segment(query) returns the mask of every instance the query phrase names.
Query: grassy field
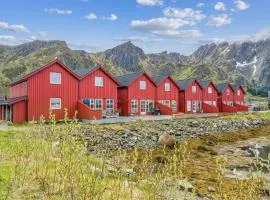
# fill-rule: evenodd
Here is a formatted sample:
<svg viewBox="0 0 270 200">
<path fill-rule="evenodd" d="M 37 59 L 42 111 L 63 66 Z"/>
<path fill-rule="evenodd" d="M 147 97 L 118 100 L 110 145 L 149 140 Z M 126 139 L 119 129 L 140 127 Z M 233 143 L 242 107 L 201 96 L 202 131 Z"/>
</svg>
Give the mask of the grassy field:
<svg viewBox="0 0 270 200">
<path fill-rule="evenodd" d="M 25 127 L 18 127 L 0 131 L 0 199 L 163 199 L 167 198 L 178 199 L 195 199 L 195 193 L 211 196 L 216 199 L 233 199 L 237 193 L 239 199 L 256 199 L 261 193 L 262 180 L 253 177 L 244 181 L 228 179 L 222 176 L 221 170 L 226 167 L 226 162 L 218 157 L 212 147 L 212 143 L 226 144 L 255 137 L 270 135 L 268 126 L 257 130 L 243 131 L 230 134 L 222 134 L 193 139 L 177 145 L 174 149 L 159 148 L 154 150 L 144 151 L 137 149 L 130 151 L 120 151 L 108 158 L 105 154 L 98 157 L 88 154 L 83 137 L 78 130 L 80 125 L 75 121 L 63 123 L 58 125 L 52 120 L 50 124 L 29 125 Z M 247 120 L 252 119 L 270 119 L 270 113 L 227 116 L 221 119 Z M 186 181 L 191 182 L 194 188 L 179 189 L 184 187 Z M 209 185 L 214 188 L 216 192 L 209 192 Z"/>
</svg>

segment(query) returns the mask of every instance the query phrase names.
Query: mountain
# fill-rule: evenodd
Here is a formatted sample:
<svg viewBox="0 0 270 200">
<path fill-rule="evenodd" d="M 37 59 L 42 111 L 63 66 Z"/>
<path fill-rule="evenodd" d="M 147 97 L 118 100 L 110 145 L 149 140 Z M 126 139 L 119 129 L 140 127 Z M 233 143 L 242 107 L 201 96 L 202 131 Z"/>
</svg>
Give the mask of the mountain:
<svg viewBox="0 0 270 200">
<path fill-rule="evenodd" d="M 164 52 L 152 54 L 147 54 L 140 48 L 129 42 L 120 45 L 99 53 L 89 53 L 79 50 L 71 50 L 64 41 L 35 41 L 15 46 L 8 46 L 0 45 L 0 91 L 7 92 L 7 86 L 13 81 L 25 74 L 43 65 L 57 57 L 73 70 L 78 69 L 90 68 L 98 63 L 103 65 L 108 71 L 114 75 L 144 70 L 153 76 L 164 74 L 170 74 L 176 79 L 196 78 L 199 79 L 211 79 L 217 82 L 223 82 L 227 81 L 235 83 L 241 83 L 247 86 L 252 93 L 255 85 L 257 89 L 264 91 L 270 90 L 270 39 L 255 42 L 239 42 L 231 43 L 225 42 L 217 44 L 213 43 L 204 45 L 198 48 L 194 53 L 189 56 L 185 56 L 178 53 L 172 53 Z"/>
</svg>

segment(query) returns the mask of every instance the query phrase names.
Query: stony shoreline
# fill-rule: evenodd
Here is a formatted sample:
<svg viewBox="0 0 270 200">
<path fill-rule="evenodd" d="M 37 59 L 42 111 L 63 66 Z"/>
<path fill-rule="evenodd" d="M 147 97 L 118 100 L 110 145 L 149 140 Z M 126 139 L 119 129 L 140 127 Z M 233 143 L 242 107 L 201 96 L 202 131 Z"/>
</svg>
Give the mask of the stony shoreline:
<svg viewBox="0 0 270 200">
<path fill-rule="evenodd" d="M 232 119 L 210 118 L 206 118 L 202 119 L 187 119 L 156 121 L 140 121 L 129 123 L 102 125 L 82 126 L 81 129 L 88 145 L 89 152 L 97 154 L 110 151 L 138 148 L 143 149 L 155 149 L 158 145 L 158 140 L 161 135 L 165 134 L 173 136 L 179 142 L 198 137 L 214 134 L 229 132 L 234 132 L 239 130 L 256 128 L 265 125 L 270 125 L 270 120 L 254 119 L 236 120 Z"/>
</svg>

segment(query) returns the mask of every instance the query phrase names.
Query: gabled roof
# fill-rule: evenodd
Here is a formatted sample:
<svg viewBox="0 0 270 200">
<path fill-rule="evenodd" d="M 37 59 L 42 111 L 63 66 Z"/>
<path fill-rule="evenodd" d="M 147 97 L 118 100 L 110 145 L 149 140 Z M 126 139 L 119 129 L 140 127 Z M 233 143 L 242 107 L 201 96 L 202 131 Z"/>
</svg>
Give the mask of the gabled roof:
<svg viewBox="0 0 270 200">
<path fill-rule="evenodd" d="M 55 64 L 58 64 L 66 70 L 73 76 L 77 79 L 79 79 L 79 77 L 70 69 L 59 60 L 57 59 L 54 60 L 47 64 L 43 66 L 42 67 L 35 70 L 30 73 L 27 74 L 17 81 L 14 82 L 10 85 L 13 86 L 17 84 L 21 83 L 27 80 L 34 75 Z"/>
<path fill-rule="evenodd" d="M 200 87 L 202 88 L 202 87 L 198 81 L 191 79 L 188 79 L 184 80 L 180 80 L 176 81 L 176 82 L 180 88 L 182 90 L 186 90 L 193 82 L 197 82 Z"/>
<path fill-rule="evenodd" d="M 79 78 L 81 80 L 88 76 L 97 70 L 101 69 L 99 70 L 101 70 L 109 77 L 118 85 L 119 85 L 119 82 L 110 74 L 100 65 L 98 65 L 89 69 L 83 69 L 75 70 L 74 72 Z"/>
<path fill-rule="evenodd" d="M 198 81 L 203 89 L 207 88 L 209 85 L 210 84 L 214 85 L 213 86 L 216 90 L 217 92 L 218 90 L 218 89 L 214 83 L 212 82 L 214 81 L 208 80 L 200 80 L 202 81 Z"/>
<path fill-rule="evenodd" d="M 27 97 L 26 96 L 22 96 L 22 97 L 9 98 L 5 100 L 0 100 L 0 105 L 10 105 L 14 104 L 18 102 L 27 100 Z"/>
<path fill-rule="evenodd" d="M 219 93 L 221 93 L 229 86 L 234 92 L 233 86 L 232 88 L 231 84 L 225 83 L 221 83 L 219 84 L 215 84 L 216 88 L 217 88 Z"/>
<path fill-rule="evenodd" d="M 115 77 L 118 82 L 119 82 L 121 88 L 122 87 L 127 87 L 136 80 L 143 75 L 146 75 L 149 80 L 155 85 L 156 85 L 156 84 L 150 76 L 145 72 L 135 72 L 133 73 L 127 74 Z"/>
<path fill-rule="evenodd" d="M 163 81 L 168 78 L 175 84 L 175 86 L 179 88 L 180 90 L 179 86 L 174 80 L 171 76 L 167 75 L 159 75 L 161 76 L 152 77 L 152 80 L 156 83 L 154 84 L 158 85 Z"/>
<path fill-rule="evenodd" d="M 236 85 L 232 85 L 232 87 L 235 91 L 239 89 L 241 89 L 244 93 L 245 95 L 246 93 L 246 92 L 242 85 L 240 84 Z"/>
</svg>

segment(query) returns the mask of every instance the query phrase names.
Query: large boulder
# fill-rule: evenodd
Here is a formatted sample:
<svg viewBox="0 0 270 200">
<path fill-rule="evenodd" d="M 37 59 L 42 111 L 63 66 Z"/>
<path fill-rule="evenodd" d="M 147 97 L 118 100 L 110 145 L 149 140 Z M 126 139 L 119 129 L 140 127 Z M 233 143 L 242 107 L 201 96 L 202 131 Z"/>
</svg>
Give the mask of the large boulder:
<svg viewBox="0 0 270 200">
<path fill-rule="evenodd" d="M 176 142 L 175 138 L 172 136 L 165 134 L 164 134 L 160 136 L 158 142 L 159 145 L 164 146 L 169 148 L 173 148 L 175 146 Z"/>
</svg>

